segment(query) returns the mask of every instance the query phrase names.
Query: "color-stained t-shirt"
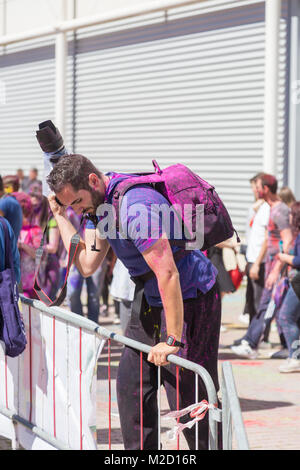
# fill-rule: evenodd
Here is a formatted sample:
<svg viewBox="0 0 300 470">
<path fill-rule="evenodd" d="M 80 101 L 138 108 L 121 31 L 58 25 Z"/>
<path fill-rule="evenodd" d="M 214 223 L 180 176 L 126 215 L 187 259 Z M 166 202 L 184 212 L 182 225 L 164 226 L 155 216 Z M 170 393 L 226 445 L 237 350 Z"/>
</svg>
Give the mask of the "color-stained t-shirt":
<svg viewBox="0 0 300 470">
<path fill-rule="evenodd" d="M 34 282 L 35 268 L 35 258 L 33 258 L 24 250 L 20 248 L 21 270 L 21 278 L 22 286 L 24 291 L 31 290 L 33 289 Z M 27 225 L 22 227 L 19 238 L 19 241 L 35 249 L 39 247 L 43 233 L 41 228 L 38 226 Z"/>
<path fill-rule="evenodd" d="M 127 238 L 117 233 L 115 238 L 106 237 L 117 256 L 127 268 L 131 276 L 135 277 L 149 272 L 149 267 L 143 257 L 142 253 L 155 244 L 166 229 L 160 207 L 170 206 L 169 202 L 158 192 L 148 185 L 142 185 L 128 190 L 121 206 L 120 219 L 123 231 Z M 198 289 L 203 293 L 208 292 L 215 283 L 217 271 L 208 258 L 199 250 L 191 250 L 189 254 L 175 263 L 179 272 L 183 299 L 196 298 Z M 149 304 L 153 306 L 162 306 L 161 300 L 156 277 L 145 282 L 145 295 Z M 113 192 L 117 183 L 129 176 L 109 173 L 111 179 L 107 188 L 105 201 L 110 204 Z M 168 233 L 170 239 L 174 239 L 174 225 L 171 221 Z M 94 228 L 92 222 L 88 221 L 86 229 Z M 178 247 L 172 246 L 172 252 L 178 251 Z"/>
<path fill-rule="evenodd" d="M 268 231 L 268 240 L 267 255 L 271 257 L 275 255 L 279 252 L 279 242 L 281 238 L 280 232 L 290 227 L 289 217 L 290 211 L 289 207 L 283 202 L 280 202 L 274 206 L 270 210 L 270 215 L 267 229 Z"/>
</svg>

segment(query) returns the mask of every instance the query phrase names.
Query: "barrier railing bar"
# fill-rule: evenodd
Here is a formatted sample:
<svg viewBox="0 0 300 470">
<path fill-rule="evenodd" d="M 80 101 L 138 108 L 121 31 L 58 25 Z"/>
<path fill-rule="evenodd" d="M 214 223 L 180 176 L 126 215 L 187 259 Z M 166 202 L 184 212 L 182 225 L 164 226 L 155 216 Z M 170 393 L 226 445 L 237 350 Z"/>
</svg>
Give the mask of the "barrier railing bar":
<svg viewBox="0 0 300 470">
<path fill-rule="evenodd" d="M 224 384 L 223 385 L 222 395 L 223 397 L 224 386 L 226 389 L 225 398 L 228 402 L 229 406 L 224 406 L 224 409 L 230 410 L 231 417 L 237 443 L 238 450 L 249 450 L 249 446 L 248 439 L 246 434 L 241 411 L 239 400 L 238 400 L 236 388 L 233 375 L 231 363 L 226 361 L 222 366 L 222 371 Z M 228 425 L 230 417 L 226 417 Z M 223 420 L 224 418 L 224 411 L 223 413 Z"/>
<path fill-rule="evenodd" d="M 159 366 L 158 365 L 157 372 L 158 394 L 158 450 L 161 450 L 161 367 Z"/>
<path fill-rule="evenodd" d="M 223 379 L 222 384 L 222 433 L 223 449 L 226 450 L 231 450 L 232 448 L 230 440 L 232 423 L 230 409 L 230 405 L 228 399 L 228 393 Z"/>
<path fill-rule="evenodd" d="M 101 338 L 112 339 L 117 342 L 133 348 L 137 350 L 148 354 L 152 347 L 118 334 L 114 333 L 84 317 L 59 307 L 48 307 L 40 301 L 27 298 L 21 295 L 22 302 L 47 314 L 52 317 L 54 316 L 68 323 L 72 322 L 73 324 L 96 334 Z M 182 358 L 179 356 L 171 354 L 167 358 L 168 361 L 180 367 L 186 368 L 199 375 L 204 383 L 207 391 L 208 399 L 209 403 L 217 403 L 217 396 L 214 384 L 211 377 L 204 367 Z M 221 422 L 221 410 L 213 409 L 208 411 L 209 417 L 209 449 L 216 450 L 217 448 L 217 422 Z"/>
<path fill-rule="evenodd" d="M 198 376 L 199 375 L 195 374 L 195 403 L 198 403 L 199 401 L 199 397 L 198 380 Z M 199 429 L 199 425 L 198 420 L 195 425 L 195 450 L 198 450 L 198 445 Z"/>
<path fill-rule="evenodd" d="M 111 450 L 111 412 L 112 408 L 111 404 L 112 400 L 111 387 L 111 340 L 108 340 L 108 379 L 109 399 L 109 408 L 108 412 L 109 416 L 108 415 L 109 423 L 109 433 L 108 437 L 109 445 L 109 450 Z"/>
<path fill-rule="evenodd" d="M 55 350 L 56 352 L 55 345 L 55 315 L 53 318 L 53 378 L 52 376 L 53 382 L 53 404 L 54 402 L 53 411 L 53 433 L 55 438 L 56 436 L 56 409 L 55 405 L 56 399 L 56 389 L 55 385 L 56 379 L 56 370 L 55 372 L 56 365 L 55 358 L 56 360 Z"/>
<path fill-rule="evenodd" d="M 238 443 L 238 449 L 249 449 L 248 441 L 245 430 L 232 372 L 231 364 L 226 362 L 222 366 L 223 381 L 222 384 L 222 393 L 224 395 L 222 410 L 215 408 L 208 411 L 209 427 L 209 449 L 216 450 L 218 445 L 217 440 L 217 423 L 223 421 L 225 423 L 230 421 L 232 414 L 232 419 Z M 55 316 L 64 321 L 80 327 L 86 331 L 93 332 L 101 338 L 115 341 L 144 353 L 149 353 L 152 347 L 110 331 L 86 318 L 73 313 L 58 307 L 53 307 L 49 308 L 39 301 L 26 298 L 21 296 L 22 302 L 43 312 L 53 317 Z M 195 373 L 195 389 L 196 403 L 199 400 L 198 395 L 198 378 L 200 376 L 206 388 L 209 403 L 217 403 L 217 396 L 213 381 L 206 369 L 199 365 L 175 355 L 169 355 L 167 359 L 171 363 L 190 370 Z M 225 441 L 228 448 L 231 437 L 230 430 L 227 433 L 229 426 L 224 425 L 226 434 Z M 196 436 L 198 436 L 197 422 L 196 424 Z M 225 422 L 224 415 L 227 411 L 227 417 Z M 161 383 L 161 377 L 158 382 Z M 228 401 L 226 402 L 226 396 Z"/>
<path fill-rule="evenodd" d="M 140 450 L 143 450 L 143 355 L 141 351 L 140 354 Z"/>
<path fill-rule="evenodd" d="M 180 408 L 179 393 L 179 368 L 177 364 L 176 369 L 176 409 L 178 412 Z M 180 438 L 178 433 L 177 440 L 177 450 L 179 450 L 180 444 Z M 177 418 L 177 425 L 179 422 L 179 418 Z"/>
<path fill-rule="evenodd" d="M 13 421 L 18 423 L 31 430 L 32 433 L 39 437 L 46 442 L 50 444 L 54 447 L 59 450 L 72 450 L 68 445 L 62 442 L 58 439 L 53 437 L 35 425 L 18 415 L 13 412 L 13 411 L 0 407 L 0 413 Z"/>
<path fill-rule="evenodd" d="M 166 357 L 168 361 L 180 367 L 187 368 L 200 376 L 206 387 L 209 403 L 217 403 L 217 396 L 213 381 L 206 369 L 199 365 L 175 355 L 172 354 Z M 149 353 L 152 347 L 136 341 L 118 334 L 110 331 L 103 327 L 98 327 L 97 332 L 101 338 L 110 338 L 129 347 L 139 350 L 145 353 Z M 217 422 L 221 422 L 222 411 L 218 409 L 209 409 L 209 449 L 213 450 L 217 450 Z"/>
</svg>

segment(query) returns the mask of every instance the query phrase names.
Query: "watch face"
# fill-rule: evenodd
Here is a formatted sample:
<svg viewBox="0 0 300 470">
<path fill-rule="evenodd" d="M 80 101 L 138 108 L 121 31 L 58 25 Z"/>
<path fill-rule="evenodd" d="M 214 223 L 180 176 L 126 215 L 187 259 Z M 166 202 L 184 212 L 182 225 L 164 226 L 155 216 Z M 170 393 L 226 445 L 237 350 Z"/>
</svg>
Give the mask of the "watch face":
<svg viewBox="0 0 300 470">
<path fill-rule="evenodd" d="M 174 344 L 174 338 L 171 336 L 170 335 L 167 339 L 166 343 L 171 346 Z"/>
</svg>

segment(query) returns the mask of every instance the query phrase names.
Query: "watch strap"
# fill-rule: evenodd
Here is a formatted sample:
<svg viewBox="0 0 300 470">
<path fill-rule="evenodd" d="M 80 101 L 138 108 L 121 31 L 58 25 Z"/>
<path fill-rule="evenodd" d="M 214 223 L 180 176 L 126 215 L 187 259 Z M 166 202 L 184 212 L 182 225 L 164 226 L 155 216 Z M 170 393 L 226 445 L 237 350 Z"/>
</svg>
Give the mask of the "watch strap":
<svg viewBox="0 0 300 470">
<path fill-rule="evenodd" d="M 167 338 L 166 342 L 168 345 L 178 347 L 183 348 L 185 347 L 184 343 L 183 343 L 179 341 L 177 341 L 175 337 L 171 335 L 170 334 Z"/>
</svg>

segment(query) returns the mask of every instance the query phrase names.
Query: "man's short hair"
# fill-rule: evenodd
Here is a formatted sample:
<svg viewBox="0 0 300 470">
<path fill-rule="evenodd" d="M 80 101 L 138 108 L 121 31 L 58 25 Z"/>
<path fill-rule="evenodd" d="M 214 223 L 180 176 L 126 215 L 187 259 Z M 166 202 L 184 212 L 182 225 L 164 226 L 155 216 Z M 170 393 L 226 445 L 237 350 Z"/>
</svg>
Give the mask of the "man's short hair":
<svg viewBox="0 0 300 470">
<path fill-rule="evenodd" d="M 61 157 L 47 178 L 47 182 L 51 190 L 55 193 L 61 192 L 65 185 L 69 184 L 76 190 L 84 189 L 89 190 L 90 188 L 88 178 L 90 174 L 95 173 L 100 179 L 104 175 L 97 169 L 89 159 L 82 155 L 78 154 L 69 154 Z"/>
<path fill-rule="evenodd" d="M 263 172 L 260 172 L 258 173 L 254 176 L 251 178 L 250 178 L 249 182 L 251 183 L 255 183 L 263 174 Z"/>
<path fill-rule="evenodd" d="M 262 184 L 262 186 L 266 186 L 270 189 L 271 193 L 276 194 L 277 192 L 278 183 L 276 177 L 272 175 L 264 173 L 257 179 L 260 179 Z"/>
<path fill-rule="evenodd" d="M 0 174 L 0 191 L 4 191 L 4 188 L 2 176 Z"/>
</svg>

